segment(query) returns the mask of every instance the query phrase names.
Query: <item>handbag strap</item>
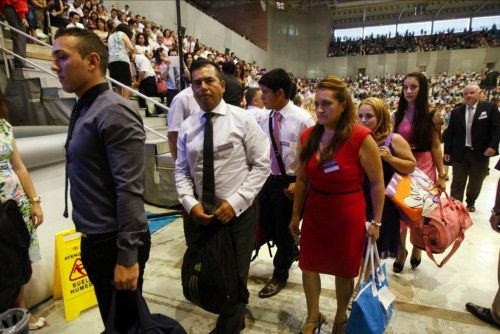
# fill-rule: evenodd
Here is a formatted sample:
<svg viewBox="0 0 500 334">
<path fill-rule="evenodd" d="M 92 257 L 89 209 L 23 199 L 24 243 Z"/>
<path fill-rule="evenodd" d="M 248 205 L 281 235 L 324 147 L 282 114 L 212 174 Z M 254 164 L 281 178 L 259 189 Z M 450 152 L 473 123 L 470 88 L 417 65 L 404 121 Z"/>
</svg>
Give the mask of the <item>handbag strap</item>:
<svg viewBox="0 0 500 334">
<path fill-rule="evenodd" d="M 453 244 L 452 248 L 448 254 L 444 257 L 440 263 L 436 261 L 432 252 L 430 248 L 429 233 L 429 225 L 423 225 L 423 239 L 425 247 L 425 250 L 430 259 L 440 268 L 446 264 L 451 257 L 458 249 L 463 241 L 465 237 L 464 233 L 465 229 L 465 216 L 461 208 L 454 202 L 452 200 L 447 192 L 443 191 L 448 201 L 454 208 L 457 212 L 458 216 L 460 220 L 460 234 L 456 240 Z M 442 220 L 444 220 L 444 214 L 441 201 L 441 196 L 439 196 L 439 201 L 440 215 Z"/>
<path fill-rule="evenodd" d="M 287 176 L 286 173 L 285 167 L 283 162 L 281 154 L 278 149 L 277 144 L 274 137 L 273 130 L 272 122 L 273 118 L 273 111 L 271 111 L 269 115 L 269 131 L 272 144 L 274 153 L 280 170 L 281 175 L 284 179 Z"/>
<path fill-rule="evenodd" d="M 348 309 L 351 309 L 353 301 L 355 300 L 359 292 L 360 286 L 366 275 L 365 275 L 368 262 L 369 262 L 370 253 L 372 245 L 368 237 L 368 239 L 366 245 L 366 250 L 362 265 L 362 270 L 358 276 L 358 278 L 354 287 L 353 292 L 350 298 L 348 305 Z"/>
<path fill-rule="evenodd" d="M 437 262 L 434 257 L 432 252 L 431 251 L 429 246 L 428 231 L 428 226 L 424 226 L 424 235 L 425 249 L 427 254 L 432 261 L 440 268 L 445 264 L 446 264 L 453 254 L 457 251 L 465 237 L 463 231 L 462 231 L 460 235 L 454 243 L 452 248 L 450 251 L 440 263 Z M 427 231 L 427 236 L 426 234 Z"/>
<path fill-rule="evenodd" d="M 391 131 L 385 139 L 384 144 L 385 147 L 389 148 L 391 144 L 393 137 L 394 133 L 392 132 Z"/>
</svg>

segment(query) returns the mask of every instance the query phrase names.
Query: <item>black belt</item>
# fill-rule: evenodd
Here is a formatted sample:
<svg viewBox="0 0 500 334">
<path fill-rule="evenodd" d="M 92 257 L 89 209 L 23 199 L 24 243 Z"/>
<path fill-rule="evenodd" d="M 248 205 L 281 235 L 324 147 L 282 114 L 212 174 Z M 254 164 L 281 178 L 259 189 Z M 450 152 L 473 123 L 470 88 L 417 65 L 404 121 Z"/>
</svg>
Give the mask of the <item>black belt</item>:
<svg viewBox="0 0 500 334">
<path fill-rule="evenodd" d="M 345 195 L 357 193 L 362 191 L 362 189 L 360 188 L 356 190 L 345 192 L 326 192 L 321 190 L 315 189 L 315 188 L 311 186 L 310 189 L 315 192 L 322 195 L 330 195 L 328 196 L 337 195 Z"/>
<path fill-rule="evenodd" d="M 91 234 L 83 233 L 82 232 L 82 237 L 87 239 L 88 240 L 96 241 L 100 240 L 104 240 L 109 238 L 112 237 L 118 233 L 115 231 L 112 232 L 98 233 Z"/>
<path fill-rule="evenodd" d="M 270 179 L 275 180 L 279 180 L 286 181 L 292 183 L 296 181 L 296 176 L 287 176 L 289 175 L 284 176 L 280 175 L 276 175 L 270 174 L 269 177 Z"/>
</svg>

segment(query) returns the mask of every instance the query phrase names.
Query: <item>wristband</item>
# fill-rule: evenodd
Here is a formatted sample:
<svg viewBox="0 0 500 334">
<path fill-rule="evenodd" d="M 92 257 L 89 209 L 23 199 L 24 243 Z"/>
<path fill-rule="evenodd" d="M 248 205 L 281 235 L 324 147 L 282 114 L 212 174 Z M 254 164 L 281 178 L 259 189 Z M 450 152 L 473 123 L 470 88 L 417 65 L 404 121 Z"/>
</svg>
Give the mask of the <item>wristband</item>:
<svg viewBox="0 0 500 334">
<path fill-rule="evenodd" d="M 381 227 L 382 225 L 382 223 L 374 221 L 375 220 L 371 220 L 369 223 L 378 227 Z"/>
</svg>

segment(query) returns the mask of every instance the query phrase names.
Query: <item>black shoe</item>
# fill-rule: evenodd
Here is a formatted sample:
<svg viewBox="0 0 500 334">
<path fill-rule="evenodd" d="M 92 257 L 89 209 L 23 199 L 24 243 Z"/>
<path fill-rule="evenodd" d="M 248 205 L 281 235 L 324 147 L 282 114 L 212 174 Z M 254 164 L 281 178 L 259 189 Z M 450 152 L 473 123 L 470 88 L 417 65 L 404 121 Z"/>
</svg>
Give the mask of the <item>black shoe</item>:
<svg viewBox="0 0 500 334">
<path fill-rule="evenodd" d="M 396 261 L 393 264 L 393 270 L 395 273 L 399 273 L 402 272 L 403 268 L 404 268 L 404 264 L 406 260 L 407 254 L 408 256 L 408 252 L 409 251 L 405 250 L 405 255 L 404 259 L 402 263 L 400 263 Z"/>
<path fill-rule="evenodd" d="M 466 305 L 466 309 L 471 313 L 478 318 L 495 326 L 500 329 L 500 324 L 496 322 L 493 318 L 493 317 L 489 308 L 485 308 L 470 302 L 469 301 Z"/>
<path fill-rule="evenodd" d="M 414 257 L 413 255 L 413 251 L 412 250 L 412 255 L 410 259 L 411 268 L 414 269 L 418 267 L 420 265 L 421 261 L 421 257 L 419 258 Z"/>
<path fill-rule="evenodd" d="M 287 285 L 287 281 L 279 281 L 274 278 L 272 278 L 265 286 L 262 290 L 260 290 L 258 294 L 259 298 L 268 298 L 273 296 L 277 294 L 282 289 Z"/>
<path fill-rule="evenodd" d="M 474 206 L 467 206 L 467 210 L 470 212 L 475 212 L 475 210 L 476 210 Z"/>
<path fill-rule="evenodd" d="M 410 260 L 410 262 L 412 269 L 413 269 L 417 268 L 420 264 L 421 263 L 421 259 L 413 258 L 413 256 Z"/>
</svg>

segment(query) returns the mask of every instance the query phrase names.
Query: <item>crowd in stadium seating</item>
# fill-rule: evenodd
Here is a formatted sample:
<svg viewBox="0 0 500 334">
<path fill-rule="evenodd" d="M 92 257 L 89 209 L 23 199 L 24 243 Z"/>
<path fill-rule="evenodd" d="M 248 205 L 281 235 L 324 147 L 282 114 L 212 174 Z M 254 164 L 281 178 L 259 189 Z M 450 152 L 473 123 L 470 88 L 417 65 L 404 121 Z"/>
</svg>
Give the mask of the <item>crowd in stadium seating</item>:
<svg viewBox="0 0 500 334">
<path fill-rule="evenodd" d="M 462 32 L 455 32 L 452 30 L 435 34 L 423 35 L 417 36 L 413 33 L 397 34 L 394 36 L 376 35 L 378 36 L 371 35 L 364 38 L 359 38 L 355 39 L 351 38 L 344 40 L 340 38 L 331 41 L 328 51 L 328 56 L 333 57 L 377 54 L 406 52 L 446 50 L 457 49 L 467 49 L 483 47 L 494 47 L 499 45 L 500 41 L 499 37 L 500 31 L 499 32 L 494 24 L 491 29 L 484 29 L 480 31 L 465 30 Z"/>
<path fill-rule="evenodd" d="M 32 27 L 41 29 L 45 26 L 42 18 L 45 11 L 50 14 L 52 27 L 63 28 L 72 25 L 71 17 L 78 16 L 76 20 L 86 28 L 92 30 L 106 42 L 109 36 L 119 24 L 126 23 L 132 32 L 131 40 L 137 54 L 143 54 L 150 60 L 153 67 L 161 60 L 156 51 L 161 47 L 166 55 L 169 50 L 176 50 L 179 42 L 175 31 L 151 21 L 142 15 L 133 13 L 125 3 L 124 8 L 117 8 L 114 4 L 109 10 L 105 7 L 102 0 L 34 0 L 30 6 L 33 16 L 37 18 Z M 499 46 L 499 32 L 494 24 L 490 30 L 455 32 L 451 30 L 446 33 L 427 35 L 416 36 L 412 34 L 389 36 L 370 36 L 364 39 L 338 39 L 330 44 L 329 56 L 342 56 L 353 55 L 468 48 L 487 46 Z M 202 56 L 221 64 L 231 59 L 236 65 L 235 75 L 243 87 L 258 87 L 257 81 L 266 70 L 253 63 L 247 62 L 234 54 L 225 54 L 209 46 L 203 44 L 193 36 L 185 36 L 182 42 L 185 75 L 182 79 L 189 85 L 189 68 L 192 60 Z M 360 101 L 369 96 L 385 98 L 392 111 L 397 104 L 400 92 L 399 87 L 404 75 L 392 75 L 381 77 L 372 77 L 365 75 L 343 78 L 349 84 L 355 99 Z M 442 107 L 451 106 L 461 100 L 463 87 L 469 82 L 480 82 L 486 75 L 482 72 L 464 73 L 458 72 L 453 75 L 442 73 L 429 77 L 431 104 Z M 309 105 L 312 109 L 311 97 L 314 90 L 315 80 L 306 80 L 296 78 L 298 88 L 296 101 L 304 106 Z M 181 83 L 178 76 L 175 84 Z"/>
<path fill-rule="evenodd" d="M 126 23 L 131 33 L 129 38 L 135 49 L 136 54 L 146 55 L 160 80 L 160 74 L 157 65 L 162 62 L 159 52 L 166 55 L 171 55 L 169 51 L 177 50 L 179 41 L 175 31 L 151 21 L 139 14 L 132 13 L 127 4 L 123 8 L 119 8 L 114 5 L 108 10 L 104 5 L 102 0 L 37 0 L 30 5 L 31 16 L 37 18 L 30 23 L 33 32 L 38 28 L 48 34 L 48 22 L 43 22 L 44 12 L 48 12 L 50 16 L 50 26 L 57 28 L 78 27 L 92 30 L 107 43 L 109 37 L 120 24 Z M 235 75 L 243 86 L 256 86 L 262 70 L 256 63 L 249 63 L 233 54 L 225 54 L 209 46 L 204 45 L 192 36 L 184 36 L 181 44 L 184 56 L 184 76 L 180 78 L 179 67 L 173 76 L 177 90 L 170 86 L 169 91 L 175 90 L 179 91 L 181 78 L 189 85 L 189 70 L 192 60 L 202 56 L 219 64 L 232 60 L 236 65 L 236 71 Z M 137 74 L 132 62 L 131 70 L 133 77 Z M 35 2 L 42 2 L 41 6 L 33 6 Z"/>
<path fill-rule="evenodd" d="M 458 71 L 454 74 L 440 73 L 436 75 L 428 76 L 430 92 L 429 93 L 429 99 L 432 106 L 440 110 L 452 108 L 463 99 L 462 92 L 464 88 L 468 83 L 475 82 L 480 83 L 486 77 L 487 71 L 464 73 Z M 377 97 L 385 100 L 392 112 L 396 109 L 401 91 L 401 83 L 405 75 L 401 74 L 397 75 L 378 76 L 360 75 L 354 77 L 350 76 L 342 78 L 349 86 L 355 101 L 359 102 L 368 97 Z M 308 106 L 313 107 L 312 102 L 314 99 L 312 93 L 314 90 L 315 80 L 311 80 L 297 79 L 298 91 L 298 100 L 302 101 L 303 107 Z M 500 94 L 500 92 L 492 92 L 493 95 Z"/>
</svg>

